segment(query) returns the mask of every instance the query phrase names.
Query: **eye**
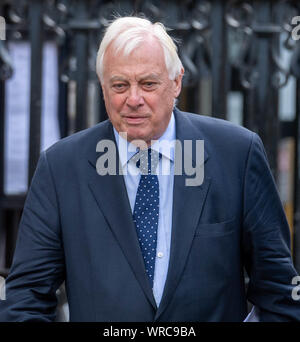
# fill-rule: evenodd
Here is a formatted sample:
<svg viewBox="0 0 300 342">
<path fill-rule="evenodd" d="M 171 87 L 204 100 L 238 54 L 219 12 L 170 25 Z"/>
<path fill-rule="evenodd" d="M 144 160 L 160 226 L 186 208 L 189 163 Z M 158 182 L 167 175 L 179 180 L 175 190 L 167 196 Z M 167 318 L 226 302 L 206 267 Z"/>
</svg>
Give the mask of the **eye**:
<svg viewBox="0 0 300 342">
<path fill-rule="evenodd" d="M 149 82 L 144 82 L 143 85 L 144 88 L 147 89 L 151 89 L 155 87 L 156 86 L 156 82 L 148 81 Z"/>
<path fill-rule="evenodd" d="M 113 86 L 112 86 L 114 90 L 119 91 L 117 92 L 124 91 L 126 88 L 126 84 L 122 83 L 115 83 L 117 84 L 113 84 Z"/>
</svg>

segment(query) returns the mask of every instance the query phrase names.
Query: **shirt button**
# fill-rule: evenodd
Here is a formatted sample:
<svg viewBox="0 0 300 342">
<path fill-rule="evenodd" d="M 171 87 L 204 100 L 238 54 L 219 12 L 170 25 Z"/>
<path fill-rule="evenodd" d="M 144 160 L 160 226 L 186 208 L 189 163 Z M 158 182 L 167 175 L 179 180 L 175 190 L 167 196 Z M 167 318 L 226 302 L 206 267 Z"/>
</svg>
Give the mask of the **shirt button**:
<svg viewBox="0 0 300 342">
<path fill-rule="evenodd" d="M 158 252 L 157 255 L 157 257 L 162 258 L 163 256 L 163 252 Z"/>
</svg>

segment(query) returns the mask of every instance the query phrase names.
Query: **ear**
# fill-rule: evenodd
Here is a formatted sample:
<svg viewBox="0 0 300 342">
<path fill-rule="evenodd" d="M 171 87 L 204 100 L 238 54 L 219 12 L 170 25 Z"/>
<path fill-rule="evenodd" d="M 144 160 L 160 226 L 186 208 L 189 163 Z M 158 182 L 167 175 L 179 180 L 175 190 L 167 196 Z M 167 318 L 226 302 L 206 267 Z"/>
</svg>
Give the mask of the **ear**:
<svg viewBox="0 0 300 342">
<path fill-rule="evenodd" d="M 181 91 L 182 85 L 182 80 L 184 73 L 184 68 L 182 67 L 180 74 L 175 78 L 174 83 L 174 98 L 177 98 L 179 95 Z"/>
</svg>

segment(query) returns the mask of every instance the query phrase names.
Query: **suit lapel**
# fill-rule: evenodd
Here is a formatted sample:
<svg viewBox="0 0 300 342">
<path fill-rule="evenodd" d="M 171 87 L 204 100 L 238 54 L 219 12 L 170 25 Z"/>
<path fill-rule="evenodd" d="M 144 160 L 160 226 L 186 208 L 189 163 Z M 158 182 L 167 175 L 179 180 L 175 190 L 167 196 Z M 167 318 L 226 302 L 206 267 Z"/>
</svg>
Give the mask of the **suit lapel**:
<svg viewBox="0 0 300 342">
<path fill-rule="evenodd" d="M 136 278 L 149 301 L 155 309 L 157 308 L 150 284 L 145 271 L 144 263 L 131 213 L 131 210 L 124 180 L 122 175 L 110 175 L 100 176 L 96 171 L 96 162 L 100 155 L 95 152 L 89 158 L 89 162 L 95 169 L 89 182 L 89 187 L 97 203 L 99 208 L 105 217 L 111 230 L 119 244 L 123 252 L 125 257 L 130 265 Z M 102 128 L 99 140 L 102 139 L 108 139 L 115 142 L 112 126 L 108 121 Z M 116 162 L 119 166 L 119 159 L 117 147 L 116 148 Z"/>
<path fill-rule="evenodd" d="M 186 186 L 185 182 L 187 175 L 174 175 L 173 205 L 172 222 L 172 230 L 171 245 L 169 267 L 163 295 L 161 302 L 155 317 L 155 321 L 160 317 L 172 298 L 184 269 L 185 264 L 187 260 L 197 225 L 199 221 L 209 188 L 211 179 L 205 176 L 203 183 L 199 186 Z M 193 127 L 179 111 L 174 111 L 176 122 L 176 136 L 183 146 L 183 140 L 202 139 L 198 136 L 193 138 Z M 208 159 L 208 155 L 205 151 L 204 162 Z M 177 149 L 175 153 L 175 159 L 180 153 Z M 189 156 L 195 161 L 194 155 Z M 195 145 L 192 149 L 195 150 Z"/>
</svg>

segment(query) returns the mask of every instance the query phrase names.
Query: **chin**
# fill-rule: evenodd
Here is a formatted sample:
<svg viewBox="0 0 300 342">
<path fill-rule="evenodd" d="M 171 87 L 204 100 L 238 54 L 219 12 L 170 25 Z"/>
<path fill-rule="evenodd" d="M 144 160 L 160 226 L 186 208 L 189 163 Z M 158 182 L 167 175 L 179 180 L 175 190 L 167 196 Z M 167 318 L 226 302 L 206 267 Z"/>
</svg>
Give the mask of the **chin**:
<svg viewBox="0 0 300 342">
<path fill-rule="evenodd" d="M 138 132 L 136 131 L 134 132 L 130 130 L 128 130 L 127 133 L 128 139 L 133 140 L 139 140 L 148 141 L 149 139 L 149 135 L 142 132 Z M 151 138 L 150 139 L 151 141 Z"/>
</svg>

